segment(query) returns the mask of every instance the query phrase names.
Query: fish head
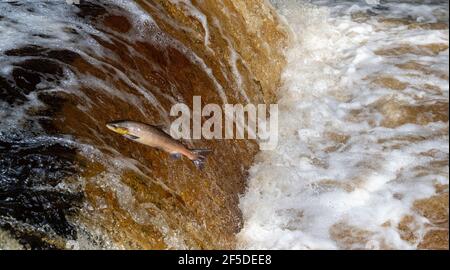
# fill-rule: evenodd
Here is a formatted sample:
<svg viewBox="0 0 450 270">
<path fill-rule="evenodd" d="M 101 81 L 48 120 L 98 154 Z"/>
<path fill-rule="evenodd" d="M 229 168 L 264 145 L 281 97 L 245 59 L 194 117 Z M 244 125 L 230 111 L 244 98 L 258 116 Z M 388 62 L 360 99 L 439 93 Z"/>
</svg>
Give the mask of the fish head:
<svg viewBox="0 0 450 270">
<path fill-rule="evenodd" d="M 121 121 L 117 121 L 111 122 L 106 124 L 106 127 L 112 131 L 125 137 L 131 140 L 137 140 L 141 137 L 140 135 L 140 131 L 139 124 L 135 122 L 123 120 L 119 120 Z"/>
<path fill-rule="evenodd" d="M 127 121 L 115 121 L 106 124 L 106 127 L 112 131 L 121 135 L 127 135 L 130 133 L 130 129 L 128 128 Z"/>
</svg>

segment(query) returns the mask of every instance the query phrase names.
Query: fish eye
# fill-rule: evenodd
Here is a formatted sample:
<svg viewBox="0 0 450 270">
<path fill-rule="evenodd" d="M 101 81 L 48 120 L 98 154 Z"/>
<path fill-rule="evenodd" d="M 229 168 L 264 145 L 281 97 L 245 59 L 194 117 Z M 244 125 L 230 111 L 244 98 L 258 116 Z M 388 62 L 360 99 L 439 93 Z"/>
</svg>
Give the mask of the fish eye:
<svg viewBox="0 0 450 270">
<path fill-rule="evenodd" d="M 121 126 L 119 122 L 111 122 L 107 124 L 109 126 L 113 128 L 121 128 Z"/>
</svg>

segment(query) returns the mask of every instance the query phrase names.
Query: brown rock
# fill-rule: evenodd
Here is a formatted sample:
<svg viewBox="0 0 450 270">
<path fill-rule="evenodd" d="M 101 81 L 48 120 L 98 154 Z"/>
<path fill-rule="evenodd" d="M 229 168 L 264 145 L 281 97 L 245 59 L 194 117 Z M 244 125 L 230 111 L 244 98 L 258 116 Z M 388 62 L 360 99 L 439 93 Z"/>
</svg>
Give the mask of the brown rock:
<svg viewBox="0 0 450 270">
<path fill-rule="evenodd" d="M 395 90 L 400 90 L 398 91 L 404 90 L 408 87 L 408 83 L 405 83 L 398 80 L 390 76 L 381 76 L 372 80 L 372 82 L 383 87 L 388 88 Z"/>
<path fill-rule="evenodd" d="M 440 250 L 448 250 L 449 248 L 449 237 L 448 230 L 430 230 L 424 237 L 424 238 L 418 247 L 419 249 Z"/>
<path fill-rule="evenodd" d="M 410 105 L 398 102 L 394 100 L 390 100 L 386 102 L 380 102 L 377 106 L 377 108 L 385 117 L 382 123 L 383 126 L 392 128 L 400 126 L 409 123 L 413 123 L 423 125 L 433 122 L 448 122 L 448 113 L 449 107 L 448 102 L 438 101 L 433 104 L 414 105 Z"/>
<path fill-rule="evenodd" d="M 111 90 L 86 83 L 78 86 L 82 95 L 64 95 L 58 111 L 52 121 L 55 133 L 68 134 L 101 150 L 100 158 L 90 159 L 80 153 L 78 159 L 82 170 L 84 191 L 87 205 L 77 219 L 91 231 L 100 231 L 119 248 L 144 249 L 164 249 L 179 248 L 202 249 L 230 249 L 235 247 L 235 235 L 241 227 L 241 215 L 238 205 L 238 200 L 245 187 L 246 172 L 258 150 L 256 142 L 239 140 L 186 142 L 190 147 L 214 149 L 214 154 L 209 157 L 204 171 L 198 171 L 189 160 L 172 161 L 167 154 L 126 140 L 108 131 L 104 123 L 120 119 L 130 119 L 151 124 L 169 124 L 168 113 L 175 102 L 185 101 L 192 108 L 192 96 L 201 95 L 203 103 L 222 103 L 221 88 L 229 103 L 268 103 L 274 101 L 284 63 L 283 50 L 288 45 L 288 37 L 274 10 L 266 2 L 254 0 L 192 1 L 193 6 L 187 6 L 181 0 L 179 6 L 164 0 L 136 1 L 154 20 L 156 25 L 143 25 L 143 36 L 135 37 L 131 15 L 126 11 L 112 15 L 103 13 L 100 21 L 89 11 L 92 7 L 80 7 L 94 18 L 88 17 L 99 32 L 114 32 L 109 41 L 93 36 L 102 47 L 111 53 L 98 61 L 103 65 L 94 65 L 80 56 L 71 63 L 77 75 L 91 77 L 107 82 Z M 133 160 L 136 165 L 135 169 L 121 170 L 108 163 L 112 158 Z M 206 21 L 202 22 L 191 13 L 189 9 L 196 9 L 205 14 Z M 116 75 L 120 71 L 138 87 L 131 85 L 128 80 Z M 232 57 L 232 52 L 236 53 L 236 63 Z M 90 107 L 79 106 L 87 103 L 88 98 Z M 201 65 L 202 60 L 210 72 Z"/>
<path fill-rule="evenodd" d="M 448 192 L 441 194 L 437 195 L 430 198 L 417 201 L 414 204 L 414 209 L 423 216 L 427 218 L 430 222 L 436 224 L 440 224 L 448 222 L 449 210 L 449 193 Z"/>
<path fill-rule="evenodd" d="M 375 50 L 375 54 L 383 56 L 398 56 L 406 54 L 412 54 L 424 56 L 430 56 L 437 55 L 442 52 L 448 49 L 448 44 L 440 43 L 433 43 L 425 45 L 419 45 L 415 46 L 407 44 L 404 44 L 390 48 L 384 49 Z"/>
<path fill-rule="evenodd" d="M 419 237 L 418 232 L 419 226 L 417 222 L 414 218 L 414 217 L 409 215 L 404 217 L 403 218 L 398 225 L 398 228 L 400 236 L 403 240 L 409 242 L 410 244 L 414 244 L 418 241 Z"/>
<path fill-rule="evenodd" d="M 367 244 L 368 244 L 373 233 L 369 231 L 359 228 L 350 225 L 342 222 L 341 223 L 337 223 L 332 226 L 329 231 L 331 237 L 337 244 L 339 248 L 344 249 L 351 249 L 355 250 L 364 249 L 368 249 Z"/>
</svg>

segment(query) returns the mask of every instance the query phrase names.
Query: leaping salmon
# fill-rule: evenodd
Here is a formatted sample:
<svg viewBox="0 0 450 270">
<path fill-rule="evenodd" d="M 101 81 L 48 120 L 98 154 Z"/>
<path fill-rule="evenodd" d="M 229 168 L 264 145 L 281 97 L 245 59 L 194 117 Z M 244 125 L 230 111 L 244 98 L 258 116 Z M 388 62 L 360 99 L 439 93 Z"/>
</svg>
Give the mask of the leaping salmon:
<svg viewBox="0 0 450 270">
<path fill-rule="evenodd" d="M 202 170 L 204 166 L 206 155 L 212 152 L 211 150 L 203 149 L 189 149 L 181 143 L 174 139 L 169 135 L 155 126 L 133 121 L 122 120 L 120 121 L 116 121 L 106 124 L 107 128 L 118 134 L 122 135 L 126 138 L 139 143 L 162 150 L 170 154 L 174 158 L 179 159 L 184 156 L 190 159 L 198 169 Z"/>
</svg>

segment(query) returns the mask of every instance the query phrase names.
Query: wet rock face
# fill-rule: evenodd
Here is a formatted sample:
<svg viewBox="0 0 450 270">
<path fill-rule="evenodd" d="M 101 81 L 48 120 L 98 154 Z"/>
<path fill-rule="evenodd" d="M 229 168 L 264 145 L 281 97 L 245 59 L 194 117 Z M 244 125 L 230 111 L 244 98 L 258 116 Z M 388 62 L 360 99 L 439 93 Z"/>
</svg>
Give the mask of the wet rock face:
<svg viewBox="0 0 450 270">
<path fill-rule="evenodd" d="M 77 235 L 75 228 L 68 220 L 68 216 L 75 214 L 83 198 L 83 193 L 71 190 L 58 188 L 64 178 L 73 175 L 76 171 L 73 161 L 75 151 L 59 144 L 35 143 L 0 142 L 0 228 L 8 231 L 18 238 L 19 243 L 26 248 L 37 249 L 61 248 L 59 238 L 76 239 Z"/>
<path fill-rule="evenodd" d="M 12 10 L 18 14 L 34 13 L 37 19 L 31 22 L 5 13 L 0 18 L 0 28 L 19 32 L 23 36 L 21 44 L 0 48 L 1 65 L 0 82 L 0 113 L 3 118 L 0 133 L 0 228 L 27 248 L 124 248 L 145 249 L 184 248 L 205 249 L 234 247 L 234 235 L 241 226 L 241 214 L 238 207 L 238 197 L 245 187 L 246 171 L 259 147 L 252 141 L 185 141 L 189 147 L 215 149 L 204 171 L 198 171 L 189 160 L 173 161 L 164 153 L 126 140 L 108 131 L 104 124 L 112 120 L 127 119 L 154 124 L 169 124 L 172 119 L 168 115 L 173 104 L 182 102 L 191 107 L 193 95 L 201 95 L 203 103 L 260 103 L 273 102 L 284 62 L 282 50 L 287 44 L 287 35 L 272 8 L 262 1 L 154 1 L 122 4 L 106 1 L 83 1 L 77 6 L 50 2 L 36 5 L 32 3 L 0 4 L 4 10 Z M 59 22 L 50 28 L 52 20 Z"/>
<path fill-rule="evenodd" d="M 274 102 L 276 95 L 275 90 L 279 82 L 279 76 L 285 63 L 283 52 L 287 45 L 287 33 L 278 19 L 276 12 L 264 1 L 253 0 L 247 1 L 233 1 L 229 0 L 219 1 L 210 0 L 206 1 L 169 1 L 157 0 L 155 1 L 137 1 L 143 8 L 152 15 L 162 29 L 184 43 L 211 66 L 220 83 L 233 89 L 241 88 L 245 91 L 252 101 L 259 101 Z M 234 78 L 235 83 L 227 82 L 237 73 L 241 74 L 242 78 Z M 190 30 L 184 31 L 178 31 L 181 28 Z M 171 23 L 176 20 L 176 24 Z"/>
</svg>

